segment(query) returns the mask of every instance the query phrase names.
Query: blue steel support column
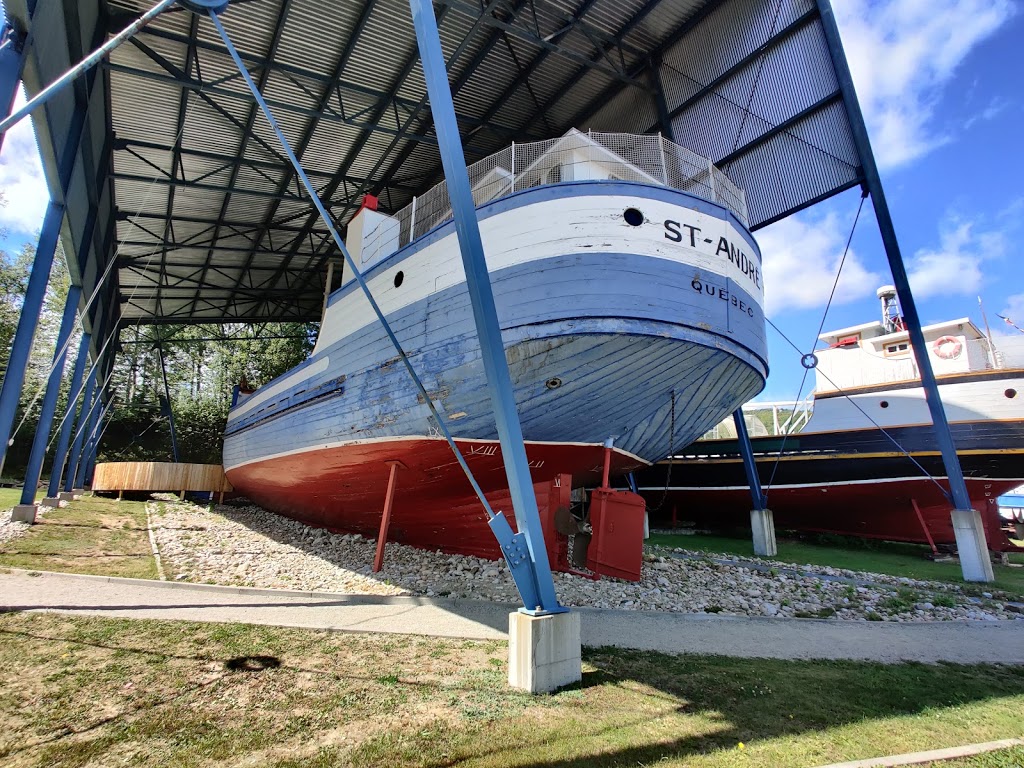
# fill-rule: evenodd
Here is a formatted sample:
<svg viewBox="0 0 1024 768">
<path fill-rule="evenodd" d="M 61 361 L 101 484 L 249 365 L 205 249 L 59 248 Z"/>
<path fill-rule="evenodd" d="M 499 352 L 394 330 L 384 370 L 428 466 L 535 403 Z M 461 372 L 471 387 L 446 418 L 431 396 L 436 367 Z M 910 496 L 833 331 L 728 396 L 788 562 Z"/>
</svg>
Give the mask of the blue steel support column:
<svg viewBox="0 0 1024 768">
<path fill-rule="evenodd" d="M 64 213 L 64 206 L 51 202 L 48 207 L 43 224 L 6 371 L 0 391 L 0 469 L 5 459 L 16 410 L 19 402 L 32 342 L 42 307 Z"/>
<path fill-rule="evenodd" d="M 486 497 L 473 475 L 449 430 L 416 372 L 335 227 L 333 218 L 327 211 L 315 188 L 312 184 L 237 52 L 217 15 L 219 9 L 211 7 L 218 4 L 218 0 L 188 0 L 187 5 L 205 8 L 247 86 L 257 102 L 315 207 L 350 269 L 353 279 L 358 283 L 370 306 L 396 351 L 440 431 L 452 449 L 454 455 L 489 518 L 489 524 L 499 541 L 525 606 L 538 606 L 550 612 L 563 612 L 554 599 L 549 569 L 547 581 L 550 586 L 550 599 L 539 594 L 533 566 L 526 550 L 527 544 L 524 533 L 514 534 L 503 513 L 494 514 Z"/>
<path fill-rule="evenodd" d="M 516 519 L 527 544 L 536 591 L 542 603 L 535 608 L 548 612 L 561 612 L 555 592 L 512 386 L 469 181 L 435 16 L 431 0 L 410 0 L 410 4 L 436 132 L 463 260 L 475 321 Z"/>
<path fill-rule="evenodd" d="M 56 408 L 67 355 L 67 345 L 74 327 L 76 314 L 81 296 L 81 287 L 73 285 L 69 288 L 60 327 L 58 333 L 52 365 L 42 402 L 37 426 L 31 449 L 25 477 L 21 502 L 21 506 L 32 505 L 34 514 L 34 501 L 36 489 L 40 478 L 53 418 Z"/>
<path fill-rule="evenodd" d="M 70 493 L 74 488 L 74 480 L 81 460 L 88 420 L 94 399 L 96 382 L 100 367 L 98 359 L 93 365 L 92 369 L 87 379 L 77 422 L 77 429 L 67 463 L 64 486 L 64 491 Z"/>
<path fill-rule="evenodd" d="M 60 486 L 74 424 L 75 407 L 82 389 L 84 374 L 91 338 L 91 334 L 83 332 L 69 390 L 67 407 L 59 431 L 59 435 L 51 471 L 51 477 L 47 493 L 47 498 L 56 499 L 60 490 Z"/>
<path fill-rule="evenodd" d="M 80 487 L 85 487 L 87 484 L 91 486 L 93 475 L 97 460 L 99 444 L 109 425 L 108 417 L 113 404 L 113 397 L 98 416 L 84 466 L 82 483 Z"/>
<path fill-rule="evenodd" d="M 10 114 L 13 108 L 21 78 L 24 61 L 24 39 L 13 26 L 7 23 L 0 34 L 0 107 L 5 115 Z M 0 148 L 2 148 L 4 135 L 0 133 Z"/>
<path fill-rule="evenodd" d="M 94 446 L 94 439 L 98 429 L 99 417 L 106 411 L 106 407 L 102 406 L 101 399 L 103 391 L 101 388 L 96 394 L 94 405 L 89 416 L 88 425 L 85 431 L 86 437 L 80 461 L 74 478 L 75 488 L 83 489 L 86 473 Z"/>
<path fill-rule="evenodd" d="M 68 70 L 59 78 L 41 91 L 20 109 L 4 118 L 0 123 L 0 136 L 4 135 L 7 130 L 66 87 L 82 74 L 97 65 L 113 50 L 135 34 L 161 13 L 179 0 L 161 0 L 155 5 L 80 62 Z"/>
<path fill-rule="evenodd" d="M 767 500 L 762 491 L 752 447 L 742 409 L 740 408 L 733 413 L 733 417 L 742 455 L 744 468 L 752 497 L 751 522 L 754 552 L 759 556 L 772 557 L 778 553 L 772 513 L 767 507 Z"/>
<path fill-rule="evenodd" d="M 969 514 L 972 510 L 969 496 L 930 360 L 919 317 L 882 185 L 831 5 L 829 0 L 816 0 L 824 31 L 864 175 L 864 182 L 871 196 L 880 232 L 907 327 L 933 423 L 935 438 L 942 456 L 954 504 L 953 523 L 964 579 L 968 581 L 994 581 L 994 576 L 979 513 Z"/>
</svg>

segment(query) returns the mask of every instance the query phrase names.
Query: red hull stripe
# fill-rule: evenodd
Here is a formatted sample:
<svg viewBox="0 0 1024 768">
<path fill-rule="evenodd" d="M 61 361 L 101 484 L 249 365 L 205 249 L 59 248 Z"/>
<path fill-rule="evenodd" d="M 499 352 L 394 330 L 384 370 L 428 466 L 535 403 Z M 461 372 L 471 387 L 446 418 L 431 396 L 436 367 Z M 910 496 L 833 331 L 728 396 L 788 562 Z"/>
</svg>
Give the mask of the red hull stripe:
<svg viewBox="0 0 1024 768">
<path fill-rule="evenodd" d="M 375 537 L 380 526 L 391 462 L 399 461 L 389 539 L 425 548 L 496 558 L 500 553 L 481 505 L 445 441 L 420 438 L 368 442 L 301 452 L 246 464 L 226 471 L 233 488 L 265 508 L 312 525 Z M 604 446 L 580 444 L 526 443 L 534 484 L 548 483 L 561 473 L 573 476 L 573 486 L 596 486 L 601 479 Z M 502 511 L 515 526 L 500 447 L 495 441 L 456 441 L 495 511 Z M 615 449 L 612 458 L 612 474 L 620 475 L 644 465 L 637 457 Z"/>
</svg>

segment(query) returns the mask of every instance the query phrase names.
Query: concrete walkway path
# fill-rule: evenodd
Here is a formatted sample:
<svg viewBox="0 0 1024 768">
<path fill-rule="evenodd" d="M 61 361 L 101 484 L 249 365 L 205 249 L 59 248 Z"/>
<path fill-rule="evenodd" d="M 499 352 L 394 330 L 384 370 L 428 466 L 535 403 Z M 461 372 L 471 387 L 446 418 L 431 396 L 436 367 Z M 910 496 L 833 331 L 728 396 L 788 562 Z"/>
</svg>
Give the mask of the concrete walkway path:
<svg viewBox="0 0 1024 768">
<path fill-rule="evenodd" d="M 345 631 L 395 633 L 478 639 L 507 639 L 508 613 L 517 606 L 480 601 L 431 599 L 419 597 L 381 597 L 254 589 L 12 570 L 0 575 L 0 611 L 45 611 L 118 617 L 244 623 Z M 584 646 L 608 646 L 673 653 L 695 653 L 757 658 L 854 660 L 1024 664 L 1024 621 L 903 623 L 732 617 L 640 611 L 580 609 Z"/>
</svg>

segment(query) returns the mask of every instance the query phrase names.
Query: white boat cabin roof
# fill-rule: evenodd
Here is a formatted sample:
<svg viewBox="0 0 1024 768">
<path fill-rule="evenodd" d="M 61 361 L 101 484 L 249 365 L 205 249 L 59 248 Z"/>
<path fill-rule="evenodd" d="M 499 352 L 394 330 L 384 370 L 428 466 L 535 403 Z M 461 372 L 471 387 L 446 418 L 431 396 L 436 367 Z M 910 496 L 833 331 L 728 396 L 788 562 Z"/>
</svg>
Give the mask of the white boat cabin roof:
<svg viewBox="0 0 1024 768">
<path fill-rule="evenodd" d="M 885 342 L 907 340 L 909 336 L 908 330 L 901 330 L 889 333 L 885 333 L 885 326 L 879 321 L 866 323 L 824 333 L 818 337 L 821 342 L 831 347 L 858 342 L 869 339 Z M 945 335 L 957 335 L 969 339 L 984 339 L 985 335 L 969 318 L 965 317 L 921 327 L 926 338 Z"/>
</svg>

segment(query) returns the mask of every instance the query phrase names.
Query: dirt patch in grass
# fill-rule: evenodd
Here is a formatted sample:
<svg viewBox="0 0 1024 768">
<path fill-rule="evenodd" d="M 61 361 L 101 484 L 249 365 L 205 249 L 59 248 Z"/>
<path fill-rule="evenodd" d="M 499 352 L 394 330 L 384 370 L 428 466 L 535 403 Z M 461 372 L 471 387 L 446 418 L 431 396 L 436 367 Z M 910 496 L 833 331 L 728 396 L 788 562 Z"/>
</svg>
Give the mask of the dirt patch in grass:
<svg viewBox="0 0 1024 768">
<path fill-rule="evenodd" d="M 564 768 L 660 764 L 670 766 L 804 766 L 992 740 L 1019 732 L 1019 713 L 1024 707 L 1024 669 L 998 666 L 909 665 L 751 660 L 653 654 L 600 649 L 585 652 L 584 684 L 551 696 L 531 697 L 507 688 L 506 644 L 499 643 L 255 627 L 10 613 L 0 616 L 0 761 L 5 766 L 205 765 L 260 766 L 546 766 Z"/>
<path fill-rule="evenodd" d="M 0 566 L 40 570 L 141 578 L 158 578 L 148 538 L 144 503 L 125 501 L 119 502 L 103 499 L 83 498 L 64 508 L 51 510 L 23 535 L 0 545 Z"/>
</svg>

